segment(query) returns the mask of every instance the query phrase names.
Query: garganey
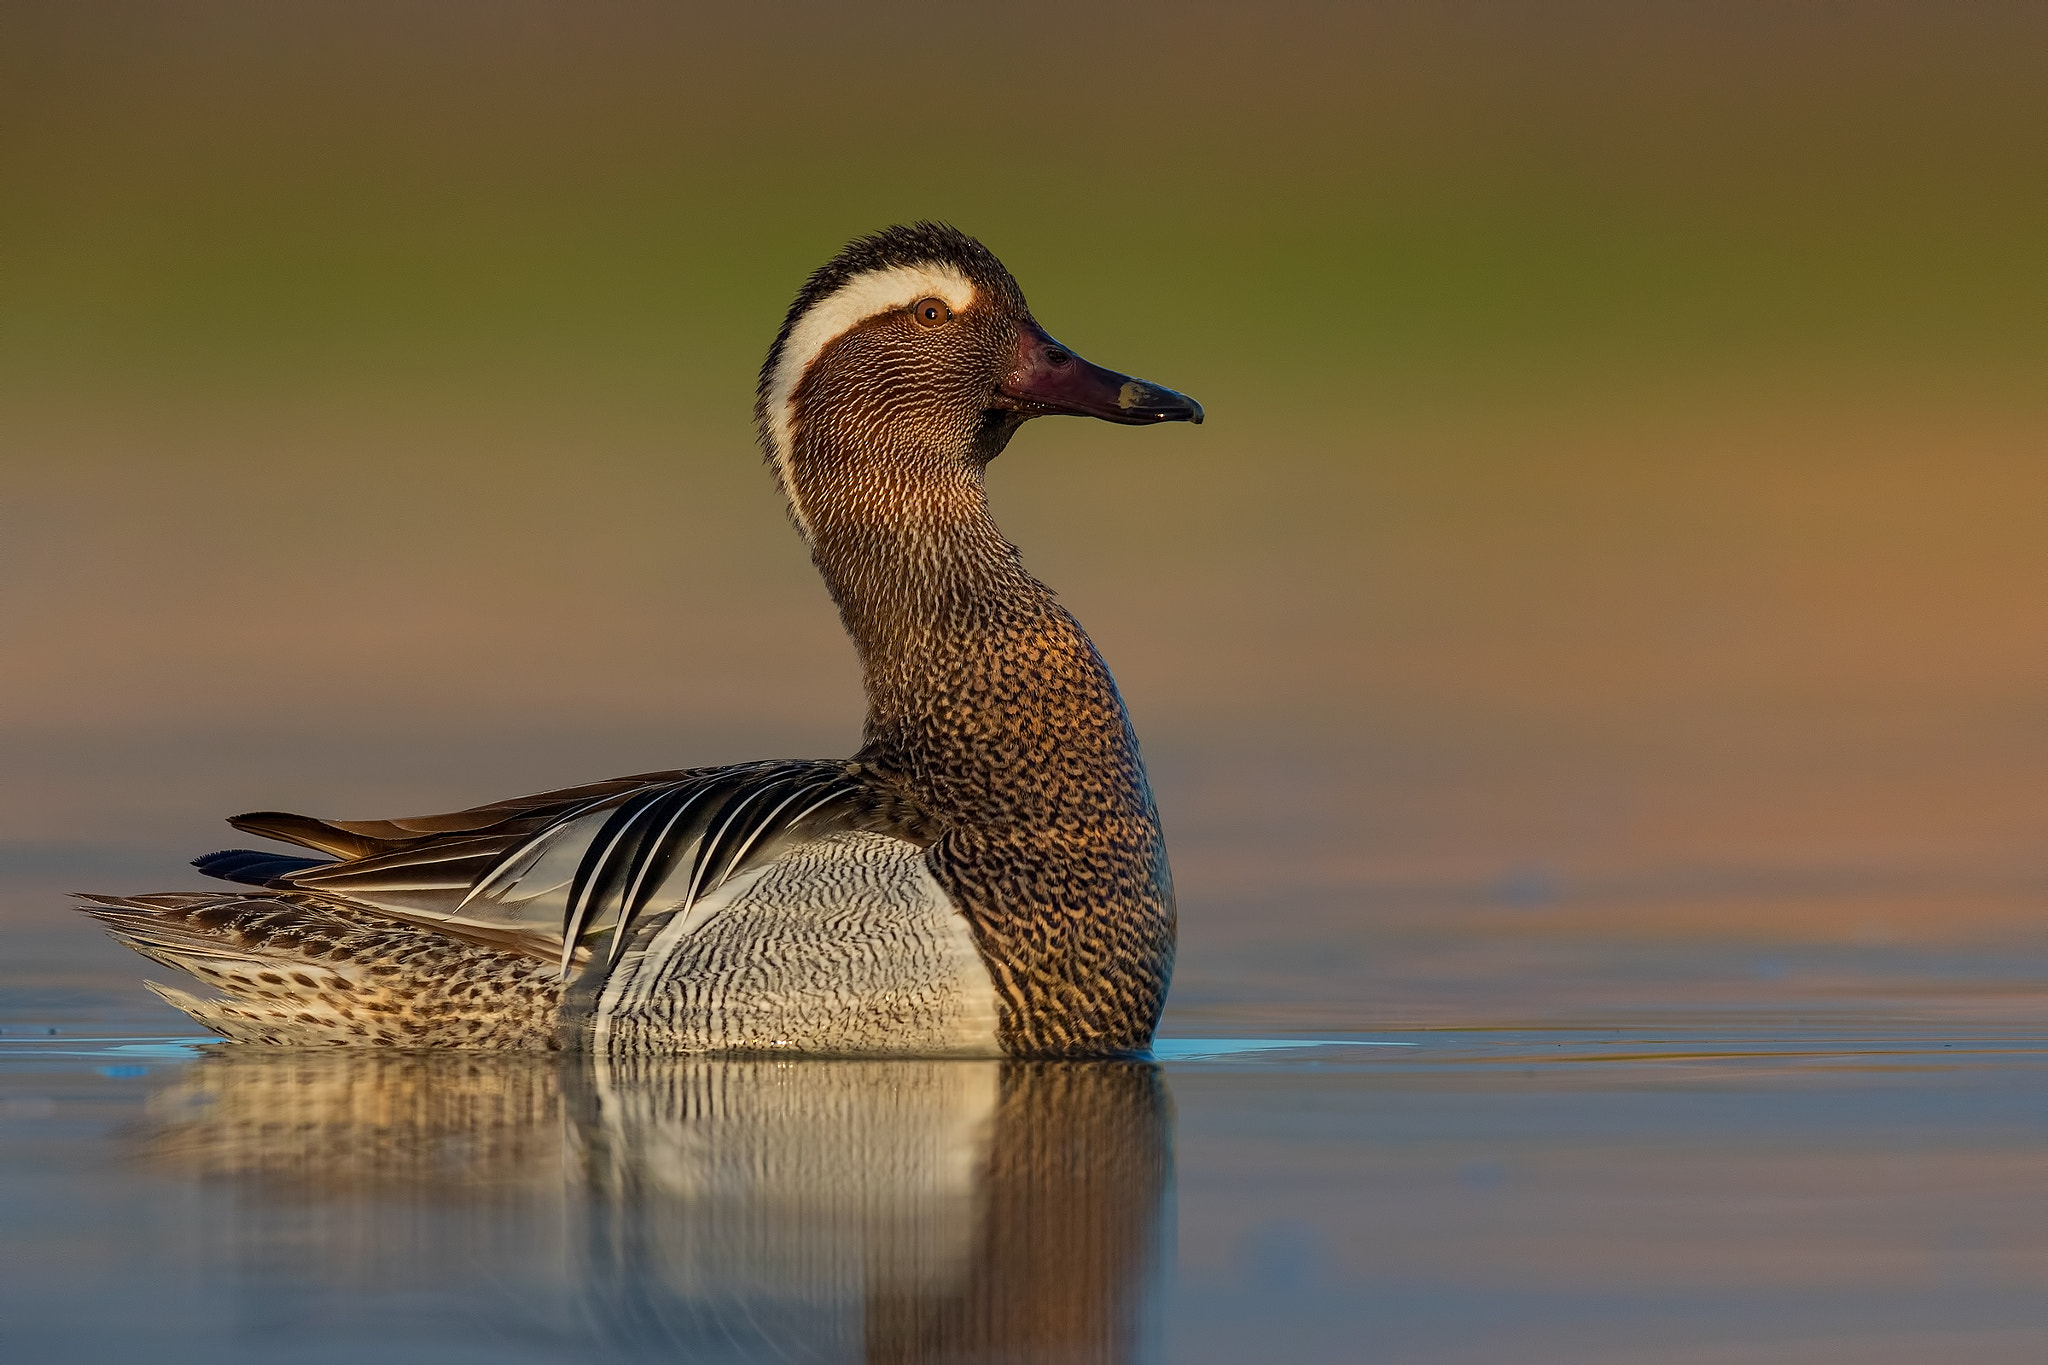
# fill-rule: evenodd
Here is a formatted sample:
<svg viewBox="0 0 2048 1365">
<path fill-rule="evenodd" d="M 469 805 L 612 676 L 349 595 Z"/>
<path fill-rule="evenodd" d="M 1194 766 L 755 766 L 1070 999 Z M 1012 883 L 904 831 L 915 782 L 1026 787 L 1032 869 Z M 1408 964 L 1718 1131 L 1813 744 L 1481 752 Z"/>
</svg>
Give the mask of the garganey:
<svg viewBox="0 0 2048 1365">
<path fill-rule="evenodd" d="M 717 1052 L 1052 1056 L 1130 1055 L 1147 1049 L 1166 994 L 1175 945 L 1174 900 L 1162 832 L 1130 721 L 1109 671 L 1080 625 L 1023 565 L 986 510 L 983 471 L 1029 418 L 1070 413 L 1130 425 L 1203 420 L 1192 399 L 1083 361 L 1038 325 L 1010 273 L 981 243 L 947 226 L 917 222 L 854 241 L 803 285 L 761 369 L 756 412 L 763 449 L 861 659 L 868 708 L 862 747 L 850 759 L 765 762 L 644 774 L 422 818 L 354 822 L 268 812 L 233 817 L 234 828 L 312 850 L 318 858 L 234 849 L 196 859 L 199 869 L 247 890 L 87 899 L 118 939 L 219 993 L 211 1000 L 153 984 L 163 997 L 229 1040 L 298 1045 L 593 1049 L 614 1054 Z"/>
</svg>

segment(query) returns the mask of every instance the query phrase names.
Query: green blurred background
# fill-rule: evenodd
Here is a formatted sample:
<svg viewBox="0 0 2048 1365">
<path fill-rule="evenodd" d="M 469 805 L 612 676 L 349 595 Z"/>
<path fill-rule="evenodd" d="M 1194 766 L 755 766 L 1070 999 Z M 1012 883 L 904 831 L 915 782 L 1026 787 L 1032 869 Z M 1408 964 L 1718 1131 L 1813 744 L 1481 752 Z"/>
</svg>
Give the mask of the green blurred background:
<svg viewBox="0 0 2048 1365">
<path fill-rule="evenodd" d="M 236 808 L 391 816 L 657 766 L 849 750 L 860 718 L 853 659 L 751 446 L 751 377 L 797 283 L 850 236 L 920 215 L 957 222 L 1005 257 L 1051 331 L 1089 356 L 1200 397 L 1208 425 L 1140 433 L 1069 421 L 1029 427 L 991 474 L 997 517 L 1094 632 L 1130 697 L 1166 812 L 1188 927 L 1176 1010 L 1189 1026 L 1257 1020 L 1320 1027 L 1563 1015 L 1679 998 L 1734 1008 L 2039 1008 L 2048 955 L 2048 390 L 2048 10 L 2029 4 L 1654 3 L 884 5 L 15 3 L 0 10 L 0 810 L 18 981 L 126 980 L 130 964 L 55 909 L 54 888 L 166 889 Z"/>
</svg>

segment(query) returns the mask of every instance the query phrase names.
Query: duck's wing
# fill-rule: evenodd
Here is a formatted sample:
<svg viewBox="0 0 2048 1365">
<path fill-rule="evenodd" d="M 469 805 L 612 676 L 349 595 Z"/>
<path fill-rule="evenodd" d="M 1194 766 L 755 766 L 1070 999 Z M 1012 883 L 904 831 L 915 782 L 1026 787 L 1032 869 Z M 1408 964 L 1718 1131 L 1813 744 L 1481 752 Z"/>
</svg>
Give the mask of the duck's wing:
<svg viewBox="0 0 2048 1365">
<path fill-rule="evenodd" d="M 228 878 L 321 895 L 454 935 L 559 963 L 563 973 L 591 953 L 609 967 L 647 916 L 686 908 L 744 871 L 770 860 L 791 843 L 862 824 L 872 802 L 857 766 L 837 761 L 770 761 L 725 767 L 655 773 L 509 800 L 446 815 L 382 821 L 332 821 L 274 812 L 235 816 L 234 827 L 340 856 L 335 862 L 232 850 L 197 861 L 203 869 Z"/>
</svg>

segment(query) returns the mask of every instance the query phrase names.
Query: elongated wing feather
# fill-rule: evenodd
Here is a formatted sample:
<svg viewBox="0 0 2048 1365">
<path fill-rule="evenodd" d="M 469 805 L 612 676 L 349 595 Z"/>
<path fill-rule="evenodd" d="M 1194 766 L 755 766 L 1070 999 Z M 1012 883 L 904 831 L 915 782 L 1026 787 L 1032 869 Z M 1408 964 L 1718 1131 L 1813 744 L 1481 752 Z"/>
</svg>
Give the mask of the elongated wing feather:
<svg viewBox="0 0 2048 1365">
<path fill-rule="evenodd" d="M 850 765 L 829 761 L 772 761 L 727 767 L 651 774 L 500 802 L 451 815 L 390 821 L 328 821 L 271 813 L 235 817 L 235 826 L 337 854 L 344 860 L 286 871 L 270 884 L 327 896 L 463 938 L 518 950 L 557 963 L 565 976 L 579 959 L 604 972 L 649 919 L 684 909 L 743 871 L 773 858 L 790 841 L 860 824 L 868 790 Z"/>
<path fill-rule="evenodd" d="M 722 770 L 672 770 L 631 776 L 505 800 L 447 814 L 364 821 L 330 820 L 283 812 L 251 812 L 230 817 L 228 823 L 236 829 L 348 858 L 362 858 L 395 851 L 438 837 L 498 830 L 527 821 L 543 825 L 563 810 L 659 783 Z"/>
</svg>

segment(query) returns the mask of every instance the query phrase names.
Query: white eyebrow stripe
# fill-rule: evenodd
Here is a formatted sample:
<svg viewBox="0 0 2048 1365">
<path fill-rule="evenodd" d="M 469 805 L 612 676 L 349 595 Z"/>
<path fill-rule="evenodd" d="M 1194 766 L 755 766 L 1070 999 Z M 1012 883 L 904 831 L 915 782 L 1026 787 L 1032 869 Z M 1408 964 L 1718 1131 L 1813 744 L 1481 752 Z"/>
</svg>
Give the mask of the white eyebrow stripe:
<svg viewBox="0 0 2048 1365">
<path fill-rule="evenodd" d="M 975 285 L 955 268 L 942 264 L 894 267 L 859 274 L 807 310 L 792 330 L 779 355 L 764 404 L 773 458 L 797 522 L 808 539 L 812 528 L 798 496 L 792 471 L 793 394 L 812 363 L 833 341 L 870 318 L 929 297 L 940 297 L 958 314 L 976 299 Z"/>
</svg>

